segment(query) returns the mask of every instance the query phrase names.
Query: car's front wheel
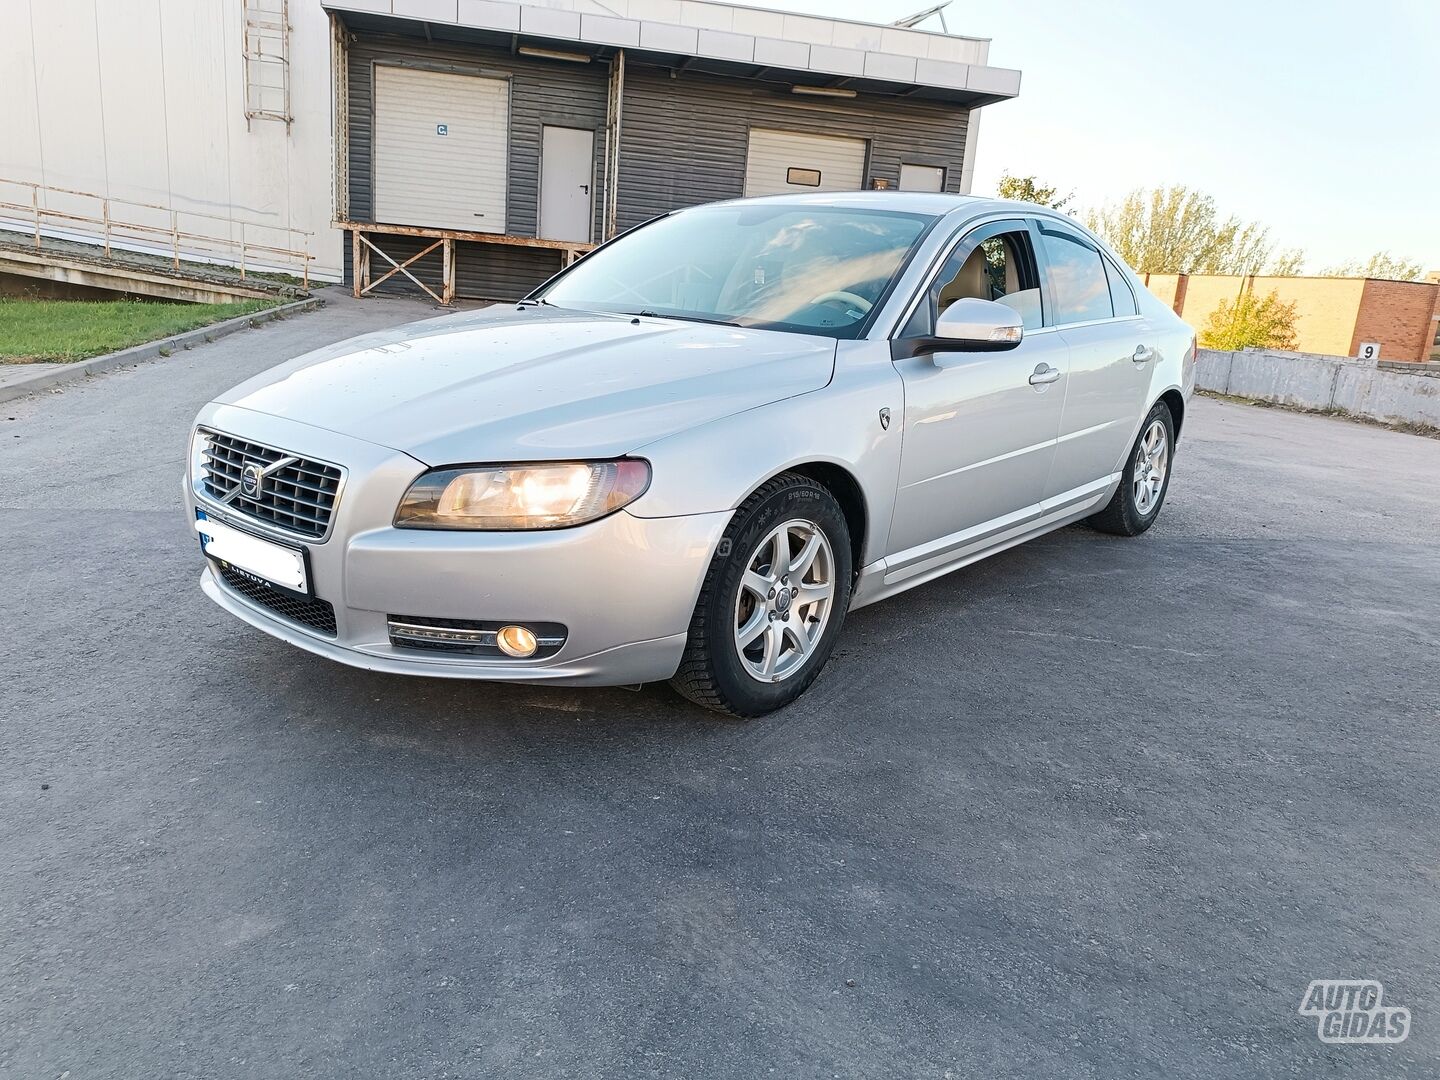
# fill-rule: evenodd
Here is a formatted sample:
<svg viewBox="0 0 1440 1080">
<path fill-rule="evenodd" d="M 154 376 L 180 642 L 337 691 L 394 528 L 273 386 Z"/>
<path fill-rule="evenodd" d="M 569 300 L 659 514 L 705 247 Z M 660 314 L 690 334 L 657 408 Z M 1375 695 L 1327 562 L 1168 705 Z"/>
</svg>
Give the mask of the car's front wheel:
<svg viewBox="0 0 1440 1080">
<path fill-rule="evenodd" d="M 1135 536 L 1147 530 L 1157 518 L 1167 493 L 1174 447 L 1174 429 L 1172 416 L 1167 405 L 1159 401 L 1147 416 L 1129 456 L 1119 487 L 1105 509 L 1085 521 L 1094 528 L 1118 535 Z"/>
<path fill-rule="evenodd" d="M 764 484 L 737 511 L 713 557 L 691 623 L 686 651 L 671 685 L 696 704 L 745 717 L 759 716 L 794 701 L 814 680 L 832 650 L 850 600 L 852 564 L 849 531 L 841 508 L 828 490 L 807 477 L 787 473 Z"/>
</svg>

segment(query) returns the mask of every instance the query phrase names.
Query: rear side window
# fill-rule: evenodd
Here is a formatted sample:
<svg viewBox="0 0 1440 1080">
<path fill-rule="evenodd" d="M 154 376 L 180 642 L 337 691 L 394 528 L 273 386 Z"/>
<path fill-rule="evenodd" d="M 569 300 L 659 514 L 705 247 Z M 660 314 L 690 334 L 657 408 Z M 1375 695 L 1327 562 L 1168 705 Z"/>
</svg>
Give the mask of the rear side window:
<svg viewBox="0 0 1440 1080">
<path fill-rule="evenodd" d="M 1118 267 L 1109 258 L 1103 258 L 1103 264 L 1108 279 L 1112 305 L 1116 317 L 1132 316 L 1138 314 L 1134 293 Z"/>
<path fill-rule="evenodd" d="M 1114 314 L 1109 283 L 1099 252 L 1075 234 L 1057 228 L 1046 222 L 1040 222 L 1039 226 L 1053 292 L 1054 324 L 1058 325 L 1112 318 Z"/>
</svg>

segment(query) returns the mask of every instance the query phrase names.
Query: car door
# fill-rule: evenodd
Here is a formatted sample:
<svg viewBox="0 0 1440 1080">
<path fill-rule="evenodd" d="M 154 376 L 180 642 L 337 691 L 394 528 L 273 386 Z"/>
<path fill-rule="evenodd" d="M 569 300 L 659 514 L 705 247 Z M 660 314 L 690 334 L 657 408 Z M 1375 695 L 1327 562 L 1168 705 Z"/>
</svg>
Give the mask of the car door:
<svg viewBox="0 0 1440 1080">
<path fill-rule="evenodd" d="M 1058 444 L 1043 498 L 1056 506 L 1086 498 L 1094 489 L 1107 487 L 1114 473 L 1122 467 L 1145 405 L 1156 354 L 1153 326 L 1140 314 L 1133 286 L 1111 258 L 1078 230 L 1054 219 L 1042 218 L 1035 221 L 1052 300 L 1052 320 L 1070 352 Z"/>
<path fill-rule="evenodd" d="M 905 388 L 904 425 L 899 480 L 887 550 L 894 567 L 954 548 L 1037 514 L 1058 437 L 1068 361 L 1066 342 L 1043 329 L 1041 279 L 1030 230 L 1023 219 L 1007 219 L 978 225 L 961 237 L 918 299 L 891 351 Z M 938 313 L 953 300 L 970 296 L 1004 303 L 1021 313 L 1025 336 L 1016 348 L 1001 352 L 934 351 L 914 356 L 908 344 L 931 335 Z"/>
</svg>

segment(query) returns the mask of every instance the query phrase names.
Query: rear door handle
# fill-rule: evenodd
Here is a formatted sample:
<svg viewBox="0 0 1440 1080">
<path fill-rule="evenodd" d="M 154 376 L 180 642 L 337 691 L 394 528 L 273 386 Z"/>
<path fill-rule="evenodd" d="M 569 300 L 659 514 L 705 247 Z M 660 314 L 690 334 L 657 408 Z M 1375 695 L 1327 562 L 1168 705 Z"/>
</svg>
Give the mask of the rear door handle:
<svg viewBox="0 0 1440 1080">
<path fill-rule="evenodd" d="M 1056 382 L 1061 376 L 1061 370 L 1041 362 L 1030 376 L 1028 382 L 1033 386 L 1043 385 Z"/>
<path fill-rule="evenodd" d="M 1155 358 L 1156 353 L 1154 349 L 1141 344 L 1136 349 L 1132 358 L 1136 364 L 1143 364 Z"/>
</svg>

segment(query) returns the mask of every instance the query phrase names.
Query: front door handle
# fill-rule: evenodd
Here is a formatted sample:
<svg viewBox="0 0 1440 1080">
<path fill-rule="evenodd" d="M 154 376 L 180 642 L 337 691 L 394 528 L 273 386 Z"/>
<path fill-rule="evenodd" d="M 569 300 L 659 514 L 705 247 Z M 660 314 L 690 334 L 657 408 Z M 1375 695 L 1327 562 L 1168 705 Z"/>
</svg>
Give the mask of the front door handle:
<svg viewBox="0 0 1440 1080">
<path fill-rule="evenodd" d="M 1136 349 L 1132 358 L 1136 364 L 1143 364 L 1155 358 L 1156 353 L 1154 349 L 1141 344 Z"/>
<path fill-rule="evenodd" d="M 1030 375 L 1029 380 L 1030 385 L 1037 386 L 1056 382 L 1061 376 L 1061 370 L 1042 362 L 1035 369 L 1034 373 Z"/>
</svg>

